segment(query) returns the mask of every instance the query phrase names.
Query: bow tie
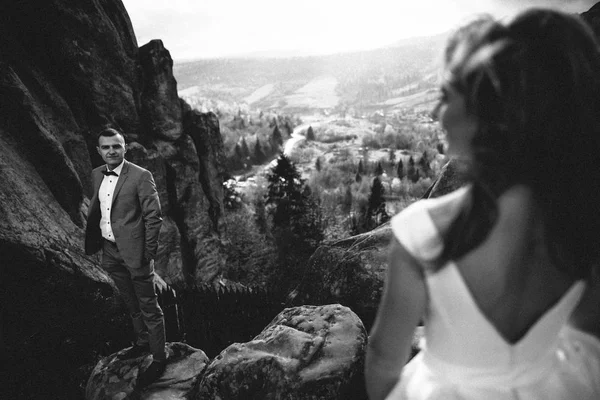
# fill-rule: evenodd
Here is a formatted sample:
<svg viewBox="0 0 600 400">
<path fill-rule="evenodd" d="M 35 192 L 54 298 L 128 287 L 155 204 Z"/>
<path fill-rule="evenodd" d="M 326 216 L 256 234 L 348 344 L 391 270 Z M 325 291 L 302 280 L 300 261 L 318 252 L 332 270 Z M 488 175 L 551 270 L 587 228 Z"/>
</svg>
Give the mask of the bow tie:
<svg viewBox="0 0 600 400">
<path fill-rule="evenodd" d="M 118 178 L 118 174 L 113 171 L 102 170 L 101 172 L 106 176 L 117 176 Z"/>
</svg>

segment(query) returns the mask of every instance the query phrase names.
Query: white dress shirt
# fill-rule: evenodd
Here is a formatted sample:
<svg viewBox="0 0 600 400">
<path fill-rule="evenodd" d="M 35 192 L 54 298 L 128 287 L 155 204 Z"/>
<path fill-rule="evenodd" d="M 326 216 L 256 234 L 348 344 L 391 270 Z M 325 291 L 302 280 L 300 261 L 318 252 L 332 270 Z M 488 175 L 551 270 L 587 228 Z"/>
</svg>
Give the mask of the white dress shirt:
<svg viewBox="0 0 600 400">
<path fill-rule="evenodd" d="M 115 242 L 115 240 L 111 225 L 110 216 L 112 205 L 114 191 L 119 177 L 110 175 L 112 176 L 104 176 L 104 177 L 99 189 L 99 198 L 101 213 L 100 226 L 102 237 L 110 241 Z M 124 162 L 124 161 L 112 171 L 119 175 L 120 175 Z"/>
</svg>

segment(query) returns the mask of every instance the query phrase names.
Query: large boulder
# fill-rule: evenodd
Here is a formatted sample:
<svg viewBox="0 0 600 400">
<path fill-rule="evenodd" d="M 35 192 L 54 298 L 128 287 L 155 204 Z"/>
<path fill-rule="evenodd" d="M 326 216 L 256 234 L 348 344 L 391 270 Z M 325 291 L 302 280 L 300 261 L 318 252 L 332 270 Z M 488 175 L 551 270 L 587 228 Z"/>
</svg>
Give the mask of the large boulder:
<svg viewBox="0 0 600 400">
<path fill-rule="evenodd" d="M 215 399 L 242 400 L 251 399 L 274 400 L 292 400 L 365 399 L 363 376 L 364 358 L 367 335 L 362 322 L 351 310 L 338 304 L 320 306 L 304 306 L 285 309 L 257 336 L 250 342 L 232 344 L 214 359 L 206 370 L 194 399 Z"/>
<path fill-rule="evenodd" d="M 137 391 L 133 394 L 138 376 L 153 362 L 150 354 L 138 358 L 121 360 L 118 358 L 125 350 L 120 351 L 100 360 L 93 370 L 87 382 L 85 400 L 111 400 L 137 396 L 141 400 L 156 400 L 161 399 L 186 400 L 201 377 L 209 361 L 204 352 L 182 343 L 167 343 L 167 366 L 163 375 L 147 387 Z"/>
</svg>

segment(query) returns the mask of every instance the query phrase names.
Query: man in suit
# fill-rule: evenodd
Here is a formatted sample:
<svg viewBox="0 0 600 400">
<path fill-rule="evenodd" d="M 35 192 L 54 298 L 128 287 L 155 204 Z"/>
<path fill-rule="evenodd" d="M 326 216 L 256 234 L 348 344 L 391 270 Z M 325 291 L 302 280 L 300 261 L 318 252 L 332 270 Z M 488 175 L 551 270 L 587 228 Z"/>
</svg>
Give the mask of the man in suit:
<svg viewBox="0 0 600 400">
<path fill-rule="evenodd" d="M 97 151 L 107 164 L 96 168 L 92 172 L 94 192 L 89 208 L 85 240 L 85 252 L 90 255 L 102 250 L 102 266 L 112 278 L 120 292 L 130 314 L 136 337 L 136 343 L 122 355 L 121 359 L 138 357 L 147 352 L 152 352 L 153 362 L 138 378 L 137 387 L 147 386 L 161 376 L 166 366 L 165 333 L 163 313 L 158 303 L 154 285 L 154 260 L 157 249 L 159 232 L 162 222 L 160 203 L 153 178 L 150 172 L 124 159 L 126 151 L 124 136 L 115 129 L 109 128 L 99 133 Z"/>
</svg>

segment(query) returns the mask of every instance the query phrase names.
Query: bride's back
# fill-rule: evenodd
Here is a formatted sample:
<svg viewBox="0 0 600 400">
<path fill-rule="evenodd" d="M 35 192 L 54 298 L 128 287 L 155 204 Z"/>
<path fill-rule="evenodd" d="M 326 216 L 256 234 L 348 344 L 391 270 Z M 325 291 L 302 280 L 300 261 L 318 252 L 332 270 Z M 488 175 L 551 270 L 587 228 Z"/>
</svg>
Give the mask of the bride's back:
<svg viewBox="0 0 600 400">
<path fill-rule="evenodd" d="M 548 253 L 543 233 L 543 226 L 530 189 L 517 184 L 504 192 L 497 200 L 498 218 L 485 240 L 479 245 L 457 260 L 453 260 L 480 311 L 508 343 L 514 343 L 523 337 L 534 323 L 563 296 L 572 284 L 574 280 L 555 265 Z M 429 212 L 441 236 L 448 232 L 451 222 L 465 200 L 461 197 L 451 197 L 446 201 L 437 203 Z"/>
</svg>

